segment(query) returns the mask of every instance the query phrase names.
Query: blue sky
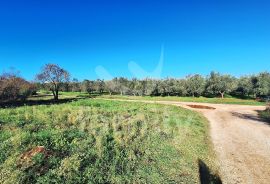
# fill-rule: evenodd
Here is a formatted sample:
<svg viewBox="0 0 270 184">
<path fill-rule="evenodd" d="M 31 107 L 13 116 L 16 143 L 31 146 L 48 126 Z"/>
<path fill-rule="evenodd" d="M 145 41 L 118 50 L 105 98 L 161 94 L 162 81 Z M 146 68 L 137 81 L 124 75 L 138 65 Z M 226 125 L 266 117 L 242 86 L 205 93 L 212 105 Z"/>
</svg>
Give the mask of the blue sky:
<svg viewBox="0 0 270 184">
<path fill-rule="evenodd" d="M 101 66 L 106 69 L 111 76 L 117 76 L 134 77 L 128 67 L 129 61 L 134 61 L 145 70 L 151 72 L 155 68 L 159 61 L 162 45 L 164 45 L 164 63 L 161 77 L 182 77 L 188 74 L 199 73 L 204 75 L 213 70 L 238 76 L 263 71 L 270 70 L 270 1 L 254 0 L 143 0 L 106 0 L 73 0 L 62 0 L 30 1 L 0 0 L 0 72 L 6 70 L 11 66 L 21 71 L 21 75 L 31 81 L 44 63 L 56 63 L 70 71 L 71 75 L 81 80 L 85 78 L 94 79 L 100 77 L 95 73 L 96 66 Z"/>
</svg>

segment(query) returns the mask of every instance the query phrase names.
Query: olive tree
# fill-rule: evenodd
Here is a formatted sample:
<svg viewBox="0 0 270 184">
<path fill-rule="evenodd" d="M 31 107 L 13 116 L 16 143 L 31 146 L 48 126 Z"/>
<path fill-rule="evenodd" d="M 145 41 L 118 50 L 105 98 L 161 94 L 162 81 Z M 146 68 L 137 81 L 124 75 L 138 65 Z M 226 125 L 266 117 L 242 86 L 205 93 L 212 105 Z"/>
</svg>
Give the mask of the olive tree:
<svg viewBox="0 0 270 184">
<path fill-rule="evenodd" d="M 186 96 L 188 94 L 187 89 L 187 83 L 185 79 L 179 79 L 175 80 L 175 86 L 176 94 L 179 96 Z"/>
<path fill-rule="evenodd" d="M 216 95 L 218 94 L 222 97 L 220 98 L 224 98 L 224 96 L 227 92 L 228 93 L 232 92 L 235 88 L 236 87 L 235 78 L 229 75 L 222 75 L 219 73 L 211 72 L 211 73 L 207 80 L 206 85 L 206 91 L 211 94 Z"/>
<path fill-rule="evenodd" d="M 129 83 L 130 92 L 135 96 L 137 95 L 141 96 L 145 95 L 146 91 L 146 80 L 139 80 L 135 78 L 133 78 Z"/>
<path fill-rule="evenodd" d="M 145 95 L 154 96 L 158 95 L 159 92 L 158 87 L 159 87 L 158 80 L 151 79 L 147 78 L 149 79 L 145 79 Z"/>
<path fill-rule="evenodd" d="M 189 94 L 190 95 L 194 97 L 196 96 L 200 96 L 204 91 L 205 87 L 205 81 L 203 77 L 201 75 L 197 74 L 195 75 L 191 75 L 187 77 L 186 82 L 187 91 Z"/>
<path fill-rule="evenodd" d="M 90 94 L 94 91 L 94 86 L 95 88 L 94 81 L 86 80 L 84 80 L 81 84 L 81 91 L 86 92 Z"/>
<path fill-rule="evenodd" d="M 257 86 L 257 95 L 262 96 L 266 96 L 270 95 L 270 73 L 266 72 L 261 72 L 263 73 L 259 73 L 257 77 L 258 81 Z"/>
<path fill-rule="evenodd" d="M 121 94 L 122 95 L 126 94 L 129 90 L 128 85 L 128 81 L 129 83 L 128 79 L 127 79 L 123 77 L 118 77 L 120 78 L 114 78 L 113 81 L 115 82 L 116 86 L 116 92 Z"/>
<path fill-rule="evenodd" d="M 95 81 L 95 86 L 94 84 L 96 92 L 99 92 L 97 93 L 102 94 L 104 92 L 105 88 L 105 84 L 104 80 L 98 79 Z"/>
<path fill-rule="evenodd" d="M 52 92 L 54 97 L 54 100 L 58 100 L 59 93 L 59 89 L 62 83 L 67 82 L 69 81 L 70 73 L 56 64 L 46 64 L 42 69 L 40 73 L 38 75 L 37 73 L 36 79 L 40 82 L 47 84 Z"/>
<path fill-rule="evenodd" d="M 81 88 L 79 80 L 75 78 L 73 78 L 71 82 L 69 84 L 72 92 L 81 92 Z"/>
<path fill-rule="evenodd" d="M 146 92 L 147 82 L 147 80 L 140 80 L 137 84 L 136 89 L 138 93 L 140 96 L 144 96 Z"/>
<path fill-rule="evenodd" d="M 166 79 L 162 81 L 162 85 L 163 89 L 162 88 L 164 95 L 166 94 L 167 96 L 174 95 L 176 92 L 176 87 L 175 82 L 176 84 L 175 79 L 171 78 L 166 78 Z"/>
<path fill-rule="evenodd" d="M 117 91 L 117 84 L 115 80 L 107 80 L 109 81 L 105 81 L 105 90 L 111 95 Z"/>
<path fill-rule="evenodd" d="M 247 96 L 251 94 L 253 90 L 252 79 L 250 76 L 242 76 L 244 77 L 240 77 L 237 82 L 237 88 L 236 92 L 240 93 L 243 96 Z"/>
<path fill-rule="evenodd" d="M 266 96 L 270 95 L 270 73 L 266 72 L 262 72 L 257 75 L 253 75 L 251 78 L 252 90 L 252 92 L 255 98 L 259 96 Z"/>
<path fill-rule="evenodd" d="M 132 80 L 128 82 L 129 93 L 134 95 L 135 97 L 138 93 L 139 85 L 140 81 L 138 79 L 134 78 Z"/>
</svg>

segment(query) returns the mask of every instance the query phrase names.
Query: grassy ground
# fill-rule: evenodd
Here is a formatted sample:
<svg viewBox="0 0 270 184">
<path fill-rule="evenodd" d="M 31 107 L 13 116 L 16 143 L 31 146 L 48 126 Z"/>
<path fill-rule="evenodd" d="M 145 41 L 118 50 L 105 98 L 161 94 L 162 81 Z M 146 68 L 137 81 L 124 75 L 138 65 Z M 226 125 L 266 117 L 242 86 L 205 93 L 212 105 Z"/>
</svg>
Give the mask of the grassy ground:
<svg viewBox="0 0 270 184">
<path fill-rule="evenodd" d="M 224 104 L 230 104 L 249 105 L 263 105 L 267 104 L 265 102 L 261 102 L 251 99 L 242 99 L 230 97 L 231 98 L 223 98 L 225 99 L 219 98 L 214 98 L 198 97 L 200 98 L 194 97 L 196 98 L 190 97 L 167 97 L 169 96 L 163 97 L 153 97 L 147 96 L 143 97 L 139 96 L 125 96 L 115 95 L 111 96 L 107 95 L 103 95 L 98 98 L 104 98 L 121 99 L 142 100 L 161 101 L 170 101 L 189 102 L 196 102 L 205 103 Z"/>
<path fill-rule="evenodd" d="M 261 117 L 261 118 L 265 120 L 269 123 L 270 123 L 270 104 L 268 104 L 268 106 L 266 110 L 264 111 L 259 112 L 259 114 Z"/>
<path fill-rule="evenodd" d="M 248 105 L 252 105 L 265 106 L 267 102 L 263 102 L 257 101 L 253 99 L 245 99 L 237 98 L 229 96 L 223 99 L 221 98 L 216 98 L 196 97 L 185 97 L 167 96 L 163 97 L 139 96 L 112 95 L 112 96 L 108 95 L 104 95 L 94 94 L 89 95 L 88 93 L 78 92 L 60 92 L 60 97 L 61 99 L 74 98 L 94 98 L 92 97 L 111 99 L 120 99 L 141 100 L 162 101 L 169 101 L 190 102 L 210 103 L 217 104 L 229 104 Z M 47 92 L 43 91 L 39 94 L 50 94 L 50 92 Z M 47 99 L 51 98 L 52 97 L 48 96 Z M 37 99 L 39 98 L 35 98 L 33 99 Z M 44 99 L 44 97 L 41 98 Z"/>
<path fill-rule="evenodd" d="M 177 107 L 152 104 L 117 102 L 98 99 L 85 99 L 58 105 L 37 105 L 12 108 L 0 109 L 0 183 L 129 183 L 199 183 L 199 165 L 207 165 L 212 171 L 216 171 L 214 157 L 208 135 L 208 124 L 205 118 L 198 114 L 188 110 Z M 23 155 L 42 145 L 44 151 L 25 158 Z"/>
</svg>

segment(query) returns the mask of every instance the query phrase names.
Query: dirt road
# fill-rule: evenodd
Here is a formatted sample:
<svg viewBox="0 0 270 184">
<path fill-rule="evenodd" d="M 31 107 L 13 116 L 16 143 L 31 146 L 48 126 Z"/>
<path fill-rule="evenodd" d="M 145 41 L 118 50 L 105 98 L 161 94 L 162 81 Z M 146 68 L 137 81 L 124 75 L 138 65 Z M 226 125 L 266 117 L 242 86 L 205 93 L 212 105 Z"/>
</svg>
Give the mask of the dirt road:
<svg viewBox="0 0 270 184">
<path fill-rule="evenodd" d="M 147 103 L 155 103 L 179 106 L 191 109 L 202 113 L 210 121 L 211 135 L 212 140 L 218 159 L 220 168 L 220 172 L 223 183 L 232 184 L 236 184 L 240 183 L 247 184 L 270 184 L 270 125 L 262 121 L 258 118 L 257 111 L 266 109 L 265 107 L 257 106 L 232 105 L 216 104 L 207 104 L 183 102 L 159 101 L 154 102 L 146 101 L 140 101 Z M 191 108 L 187 105 L 204 105 L 214 107 L 214 110 L 204 109 L 197 109 Z"/>
</svg>

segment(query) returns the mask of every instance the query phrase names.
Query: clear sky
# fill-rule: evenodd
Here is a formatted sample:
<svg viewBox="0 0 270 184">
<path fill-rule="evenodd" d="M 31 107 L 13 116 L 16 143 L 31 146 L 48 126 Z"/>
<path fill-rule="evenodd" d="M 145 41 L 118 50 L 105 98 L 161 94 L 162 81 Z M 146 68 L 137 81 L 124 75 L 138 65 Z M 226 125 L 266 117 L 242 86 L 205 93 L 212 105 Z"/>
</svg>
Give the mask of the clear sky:
<svg viewBox="0 0 270 184">
<path fill-rule="evenodd" d="M 143 69 L 150 72 L 154 70 L 160 58 L 162 44 L 164 47 L 164 61 L 161 76 L 182 77 L 188 74 L 199 73 L 204 75 L 213 70 L 238 76 L 243 74 L 256 73 L 260 71 L 270 71 L 270 0 L 252 0 L 112 0 L 62 0 L 22 0 L 0 0 L 0 71 L 7 70 L 11 66 L 21 71 L 21 75 L 30 81 L 45 63 L 56 63 L 70 71 L 71 75 L 81 80 L 85 78 L 92 79 L 98 78 L 96 67 L 101 66 L 112 76 L 120 76 L 133 77 L 135 72 L 131 72 L 128 66 L 131 60 Z"/>
</svg>

